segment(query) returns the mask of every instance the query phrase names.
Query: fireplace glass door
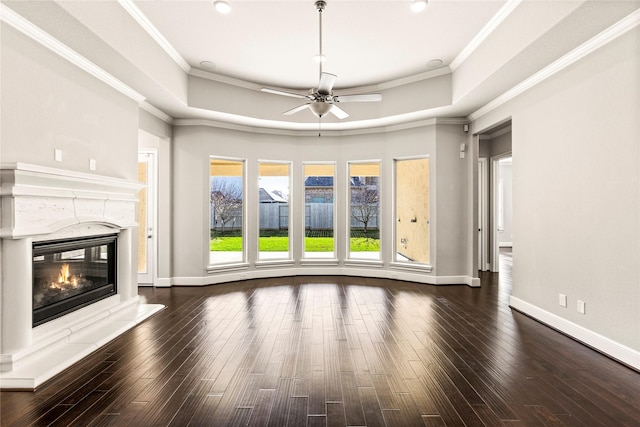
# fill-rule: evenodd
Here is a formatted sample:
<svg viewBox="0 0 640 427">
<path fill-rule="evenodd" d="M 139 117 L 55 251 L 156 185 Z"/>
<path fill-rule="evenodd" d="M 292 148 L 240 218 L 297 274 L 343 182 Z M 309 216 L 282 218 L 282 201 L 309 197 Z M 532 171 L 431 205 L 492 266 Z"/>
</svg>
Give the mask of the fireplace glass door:
<svg viewBox="0 0 640 427">
<path fill-rule="evenodd" d="M 116 283 L 116 235 L 87 238 L 33 243 L 33 325 L 37 326 L 51 320 L 115 294 L 117 290 Z"/>
</svg>

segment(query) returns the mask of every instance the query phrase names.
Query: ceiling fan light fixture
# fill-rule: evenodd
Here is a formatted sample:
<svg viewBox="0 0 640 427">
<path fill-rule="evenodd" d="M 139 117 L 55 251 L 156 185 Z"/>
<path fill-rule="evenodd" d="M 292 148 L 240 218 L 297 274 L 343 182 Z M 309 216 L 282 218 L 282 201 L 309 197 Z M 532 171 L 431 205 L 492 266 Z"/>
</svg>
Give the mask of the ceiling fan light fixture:
<svg viewBox="0 0 640 427">
<path fill-rule="evenodd" d="M 414 0 L 411 6 L 411 10 L 414 12 L 420 12 L 427 8 L 428 2 L 428 0 Z"/>
<path fill-rule="evenodd" d="M 332 104 L 325 102 L 314 102 L 309 105 L 309 107 L 313 113 L 315 115 L 320 118 L 327 114 L 332 108 L 333 106 Z"/>
<path fill-rule="evenodd" d="M 231 9 L 231 7 L 229 3 L 223 0 L 216 0 L 212 3 L 217 11 L 222 14 L 226 14 L 230 13 Z"/>
</svg>

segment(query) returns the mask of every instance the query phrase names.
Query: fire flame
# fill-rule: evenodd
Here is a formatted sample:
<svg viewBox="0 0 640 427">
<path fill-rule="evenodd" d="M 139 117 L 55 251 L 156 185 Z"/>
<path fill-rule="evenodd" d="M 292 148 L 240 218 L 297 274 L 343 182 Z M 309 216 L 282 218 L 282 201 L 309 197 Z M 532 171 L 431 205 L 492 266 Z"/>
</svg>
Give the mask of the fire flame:
<svg viewBox="0 0 640 427">
<path fill-rule="evenodd" d="M 58 279 L 58 283 L 65 283 L 69 281 L 70 272 L 69 268 L 69 264 L 63 264 L 61 268 L 60 273 Z"/>
<path fill-rule="evenodd" d="M 77 276 L 73 276 L 70 272 L 70 265 L 66 263 L 61 266 L 57 282 L 52 282 L 50 286 L 52 288 L 63 289 L 71 287 L 76 288 L 78 285 L 79 280 Z"/>
</svg>

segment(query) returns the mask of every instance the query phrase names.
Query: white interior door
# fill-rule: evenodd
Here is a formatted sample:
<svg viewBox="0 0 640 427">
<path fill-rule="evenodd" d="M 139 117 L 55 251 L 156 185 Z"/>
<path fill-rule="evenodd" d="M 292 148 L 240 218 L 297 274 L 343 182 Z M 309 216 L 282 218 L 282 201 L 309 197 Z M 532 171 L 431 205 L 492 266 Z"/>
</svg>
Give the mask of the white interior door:
<svg viewBox="0 0 640 427">
<path fill-rule="evenodd" d="M 138 284 L 154 286 L 156 273 L 155 265 L 156 261 L 156 235 L 155 237 L 157 204 L 156 201 L 156 184 L 157 180 L 156 169 L 156 162 L 157 154 L 155 150 L 149 149 L 139 150 L 138 159 L 138 181 L 147 186 L 139 192 L 138 215 Z"/>
</svg>

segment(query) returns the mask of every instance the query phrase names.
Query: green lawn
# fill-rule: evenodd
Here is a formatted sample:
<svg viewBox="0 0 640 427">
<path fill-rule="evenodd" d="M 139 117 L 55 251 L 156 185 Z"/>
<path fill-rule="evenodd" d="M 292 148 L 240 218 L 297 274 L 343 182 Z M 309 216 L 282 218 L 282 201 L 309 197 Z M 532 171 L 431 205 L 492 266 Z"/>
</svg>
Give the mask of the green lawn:
<svg viewBox="0 0 640 427">
<path fill-rule="evenodd" d="M 242 237 L 222 237 L 212 239 L 210 243 L 210 251 L 216 251 L 239 252 L 242 250 Z M 305 251 L 310 252 L 329 252 L 333 251 L 334 241 L 333 237 L 305 237 Z M 264 252 L 275 251 L 288 251 L 288 237 L 283 237 L 261 237 L 259 240 L 259 250 Z M 379 239 L 357 237 L 359 238 L 351 238 L 350 246 L 350 250 L 354 252 L 375 252 L 379 251 Z"/>
<path fill-rule="evenodd" d="M 380 243 L 379 239 L 359 237 L 351 237 L 350 242 L 350 252 L 379 252 L 380 248 Z"/>
</svg>

